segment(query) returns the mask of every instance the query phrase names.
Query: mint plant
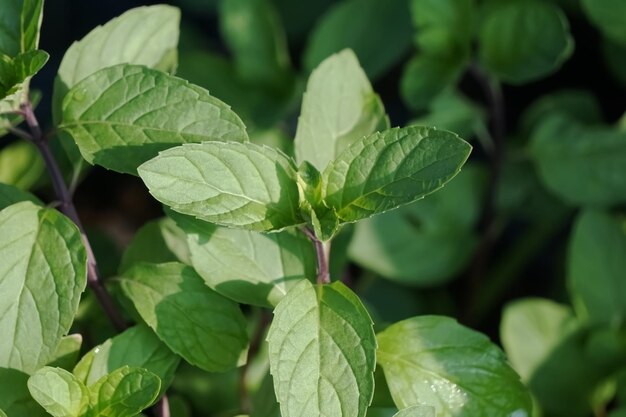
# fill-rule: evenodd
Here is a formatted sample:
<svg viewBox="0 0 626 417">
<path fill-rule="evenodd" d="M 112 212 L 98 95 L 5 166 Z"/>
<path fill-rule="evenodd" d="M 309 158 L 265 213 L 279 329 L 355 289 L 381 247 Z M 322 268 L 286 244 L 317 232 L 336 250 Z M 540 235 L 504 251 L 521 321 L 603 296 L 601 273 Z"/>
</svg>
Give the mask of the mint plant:
<svg viewBox="0 0 626 417">
<path fill-rule="evenodd" d="M 609 127 L 593 95 L 575 90 L 547 94 L 528 107 L 511 127 L 506 95 L 514 88 L 556 73 L 572 55 L 575 44 L 567 16 L 577 12 L 599 30 L 612 71 L 620 78 L 620 53 L 625 51 L 620 1 L 456 0 L 357 0 L 305 2 L 296 6 L 281 0 L 220 0 L 215 8 L 228 57 L 198 49 L 197 33 L 184 31 L 179 48 L 181 13 L 175 6 L 159 5 L 135 8 L 98 27 L 70 46 L 63 56 L 50 93 L 33 91 L 31 81 L 48 62 L 48 53 L 38 49 L 44 0 L 0 0 L 0 361 L 0 417 L 248 416 L 253 417 L 336 416 L 371 417 L 620 416 L 626 403 L 623 263 L 626 240 L 621 213 L 626 193 L 623 122 Z M 134 179 L 163 207 L 163 213 L 123 240 L 124 252 L 118 260 L 116 244 L 83 225 L 73 197 L 94 165 Z M 559 278 L 560 247 L 545 249 L 574 220 L 564 271 L 572 306 L 562 295 L 505 301 L 533 262 L 550 258 L 550 273 Z M 395 128 L 399 103 L 379 97 L 370 81 L 388 77 L 391 69 L 410 121 Z M 463 324 L 488 330 L 484 323 L 504 304 L 499 348 L 489 337 Z M 301 73 L 293 63 L 293 38 L 304 42 Z M 479 101 L 465 91 L 468 80 L 485 96 Z M 187 0 L 181 6 L 205 11 L 211 6 Z M 51 102 L 50 118 L 36 106 Z"/>
</svg>

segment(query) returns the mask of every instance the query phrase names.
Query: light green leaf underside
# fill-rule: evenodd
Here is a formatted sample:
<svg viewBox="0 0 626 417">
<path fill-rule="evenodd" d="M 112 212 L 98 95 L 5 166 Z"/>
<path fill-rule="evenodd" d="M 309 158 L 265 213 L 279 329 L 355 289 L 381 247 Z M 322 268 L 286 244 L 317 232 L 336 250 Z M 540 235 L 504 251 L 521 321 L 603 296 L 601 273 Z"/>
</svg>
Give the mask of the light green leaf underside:
<svg viewBox="0 0 626 417">
<path fill-rule="evenodd" d="M 179 263 L 168 263 L 164 264 L 140 264 L 127 271 L 120 280 L 123 291 L 133 302 L 135 307 L 141 316 L 167 346 L 190 363 L 210 372 L 224 372 L 237 366 L 242 355 L 247 351 L 248 339 L 246 329 L 246 320 L 237 304 L 210 289 L 192 268 Z"/>
<path fill-rule="evenodd" d="M 129 329 L 97 346 L 83 356 L 73 371 L 79 380 L 89 387 L 101 378 L 124 365 L 143 368 L 157 375 L 162 381 L 162 390 L 168 389 L 180 360 L 147 326 L 140 324 Z"/>
<path fill-rule="evenodd" d="M 430 405 L 436 407 L 437 417 L 471 417 L 479 415 L 486 417 L 515 417 L 530 416 L 531 404 L 529 395 L 516 374 L 507 363 L 504 354 L 483 335 L 460 325 L 452 318 L 433 316 L 421 316 L 399 322 L 389 327 L 378 335 L 379 348 L 378 352 L 379 364 L 383 368 L 392 397 L 399 409 L 415 405 Z"/>
<path fill-rule="evenodd" d="M 374 134 L 350 146 L 332 162 L 324 172 L 325 186 L 325 202 L 337 211 L 337 216 L 344 222 L 350 222 L 366 218 L 417 200 L 440 188 L 449 180 L 457 174 L 470 153 L 471 146 L 454 134 L 449 132 L 423 127 L 396 128 Z"/>
<path fill-rule="evenodd" d="M 3 342 L 0 346 L 0 366 L 14 368 L 30 373 L 44 365 L 51 359 L 63 335 L 67 333 L 73 321 L 81 294 L 86 284 L 86 254 L 79 231 L 71 221 L 54 209 L 45 209 L 28 202 L 21 202 L 8 207 L 0 212 L 0 307 L 0 332 L 3 336 Z"/>
<path fill-rule="evenodd" d="M 166 218 L 150 221 L 137 231 L 131 242 L 124 253 L 119 268 L 120 273 L 124 272 L 135 264 L 140 262 L 159 263 L 178 261 L 188 264 L 190 263 L 190 253 L 185 233 L 178 227 L 172 219 Z"/>
<path fill-rule="evenodd" d="M 89 393 L 86 387 L 72 374 L 60 368 L 44 367 L 31 376 L 28 382 L 28 387 L 31 394 L 36 401 L 49 413 L 55 417 L 77 417 L 81 416 L 87 411 L 89 404 Z"/>
<path fill-rule="evenodd" d="M 528 298 L 511 302 L 505 307 L 500 327 L 500 335 L 503 346 L 512 365 L 520 375 L 525 383 L 529 382 L 535 370 L 551 355 L 553 351 L 569 332 L 576 328 L 572 311 L 568 306 L 562 305 L 546 299 Z"/>
<path fill-rule="evenodd" d="M 179 33 L 180 12 L 177 8 L 165 5 L 157 5 L 132 9 L 105 24 L 94 29 L 81 40 L 73 43 L 64 56 L 55 81 L 53 97 L 53 112 L 57 123 L 60 119 L 62 102 L 68 90 L 85 78 L 101 69 L 123 63 L 142 65 L 163 70 L 172 70 L 177 66 L 171 56 L 175 56 Z"/>
<path fill-rule="evenodd" d="M 623 219 L 617 219 L 606 212 L 594 210 L 586 210 L 579 215 L 574 225 L 573 234 L 570 241 L 568 265 L 568 283 L 577 313 L 582 318 L 594 325 L 609 325 L 618 328 L 626 319 L 626 282 L 624 278 L 626 269 L 626 224 Z"/>
<path fill-rule="evenodd" d="M 280 403 L 282 417 L 309 416 L 321 416 L 364 417 L 372 398 L 374 385 L 373 375 L 376 359 L 376 343 L 369 315 L 355 294 L 339 282 L 324 286 L 313 286 L 309 281 L 304 281 L 288 292 L 274 312 L 274 318 L 268 334 L 270 367 L 274 380 L 275 392 Z"/>
<path fill-rule="evenodd" d="M 29 375 L 14 369 L 8 369 L 0 367 L 0 403 L 0 407 L 9 417 L 45 417 L 50 416 L 45 411 L 31 396 L 27 386 Z"/>
<path fill-rule="evenodd" d="M 11 185 L 5 184 L 0 182 L 0 210 L 5 208 L 16 203 L 24 201 L 29 201 L 37 205 L 44 205 L 41 201 L 31 193 L 24 191 Z"/>
<path fill-rule="evenodd" d="M 33 144 L 25 141 L 20 141 L 9 144 L 0 151 L 0 182 L 11 185 L 23 190 L 28 190 L 40 179 L 45 170 L 44 162 L 37 149 Z"/>
<path fill-rule="evenodd" d="M 2 410 L 0 408 L 0 417 L 7 417 L 6 413 Z"/>
<path fill-rule="evenodd" d="M 399 411 L 392 417 L 436 417 L 435 408 L 430 406 L 412 406 Z"/>
<path fill-rule="evenodd" d="M 161 152 L 158 156 L 138 167 L 139 174 L 154 197 L 175 211 L 217 224 L 257 231 L 273 231 L 303 223 L 299 211 L 299 198 L 296 180 L 296 169 L 291 159 L 276 149 L 250 143 L 222 142 L 207 142 L 200 144 L 187 144 Z"/>
<path fill-rule="evenodd" d="M 59 128 L 69 133 L 75 140 L 83 156 L 87 161 L 120 172 L 136 174 L 137 166 L 155 156 L 162 150 L 184 143 L 217 140 L 248 141 L 243 123 L 230 107 L 210 95 L 207 91 L 184 80 L 143 66 L 122 64 L 101 70 L 80 82 L 69 91 L 63 102 L 63 116 Z"/>
<path fill-rule="evenodd" d="M 556 6 L 548 2 L 537 0 L 514 1 L 494 3 L 487 13 L 481 26 L 479 37 L 479 56 L 484 66 L 504 81 L 516 84 L 520 84 L 540 78 L 558 69 L 573 51 L 573 40 L 569 31 L 569 25 L 563 12 Z"/>
<path fill-rule="evenodd" d="M 116 370 L 105 376 L 93 385 L 89 387 L 91 407 L 89 417 L 133 417 L 153 403 L 156 399 L 161 387 L 161 381 L 156 375 L 144 369 L 125 366 Z"/>
<path fill-rule="evenodd" d="M 75 366 L 78 361 L 83 338 L 81 334 L 76 333 L 63 337 L 57 347 L 51 359 L 47 364 L 48 366 L 61 368 L 66 370 L 70 370 Z"/>
<path fill-rule="evenodd" d="M 588 127 L 578 124 L 576 120 L 562 115 L 555 115 L 543 122 L 533 133 L 530 150 L 542 181 L 549 190 L 569 203 L 580 205 L 606 206 L 626 202 L 626 132 L 600 127 Z"/>
<path fill-rule="evenodd" d="M 170 214 L 187 235 L 187 241 L 191 256 L 191 264 L 208 286 L 225 296 L 241 303 L 267 307 L 275 306 L 291 288 L 304 279 L 313 279 L 316 275 L 316 258 L 313 245 L 299 230 L 286 230 L 279 233 L 265 234 L 243 230 L 220 227 L 197 219 L 175 213 Z"/>
<path fill-rule="evenodd" d="M 2 12 L 0 15 L 0 53 L 12 57 L 22 53 L 37 49 L 39 41 L 39 32 L 42 18 L 43 0 L 2 0 Z"/>
<path fill-rule="evenodd" d="M 374 92 L 353 51 L 346 50 L 328 57 L 314 70 L 309 78 L 295 137 L 295 153 L 297 162 L 308 161 L 321 171 L 344 149 L 355 141 L 376 131 L 388 128 L 389 123 L 381 100 Z"/>
</svg>

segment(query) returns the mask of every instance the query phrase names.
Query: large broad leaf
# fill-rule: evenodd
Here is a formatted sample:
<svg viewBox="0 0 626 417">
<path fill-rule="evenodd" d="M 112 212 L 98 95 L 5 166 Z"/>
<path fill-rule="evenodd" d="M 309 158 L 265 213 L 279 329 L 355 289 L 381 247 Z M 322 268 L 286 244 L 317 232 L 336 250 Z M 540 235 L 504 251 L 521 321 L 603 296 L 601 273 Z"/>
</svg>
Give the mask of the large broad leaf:
<svg viewBox="0 0 626 417">
<path fill-rule="evenodd" d="M 132 9 L 102 26 L 98 26 L 82 39 L 72 44 L 64 56 L 59 68 L 58 75 L 55 81 L 53 100 L 53 112 L 57 123 L 60 119 L 62 101 L 69 89 L 85 78 L 101 69 L 123 63 L 128 63 L 142 65 L 163 70 L 173 70 L 176 66 L 176 48 L 178 44 L 180 13 L 177 8 L 165 5 L 158 5 Z"/>
<path fill-rule="evenodd" d="M 571 309 L 564 305 L 558 304 L 550 300 L 537 298 L 519 300 L 509 304 L 505 307 L 500 327 L 500 335 L 503 346 L 512 365 L 526 383 L 530 380 L 534 372 L 548 357 L 562 340 L 573 330 L 577 328 Z"/>
<path fill-rule="evenodd" d="M 29 375 L 13 369 L 0 368 L 0 408 L 6 412 L 9 417 L 43 417 L 50 416 L 45 411 L 31 396 L 27 386 Z"/>
<path fill-rule="evenodd" d="M 483 173 L 475 167 L 468 166 L 441 190 L 429 197 L 389 213 L 367 219 L 356 224 L 355 232 L 348 249 L 349 256 L 357 263 L 389 279 L 410 285 L 425 286 L 442 284 L 457 274 L 470 260 L 475 246 L 478 240 L 473 230 L 479 217 L 483 198 Z"/>
<path fill-rule="evenodd" d="M 530 396 L 520 381 L 518 376 L 508 364 L 503 353 L 483 335 L 458 324 L 454 319 L 436 316 L 420 316 L 396 323 L 378 335 L 379 348 L 378 353 L 379 363 L 383 368 L 391 394 L 397 406 L 403 408 L 415 405 L 431 405 L 436 408 L 438 417 L 472 417 L 478 415 L 488 417 L 513 417 L 530 415 L 531 407 Z"/>
<path fill-rule="evenodd" d="M 365 136 L 387 128 L 389 123 L 381 100 L 374 92 L 354 53 L 350 50 L 345 50 L 324 60 L 311 74 L 303 100 L 302 107 L 295 138 L 295 153 L 298 163 L 306 160 L 316 167 L 319 171 L 323 171 L 329 163 L 349 145 Z"/>
<path fill-rule="evenodd" d="M 205 90 L 179 78 L 141 66 L 123 64 L 101 70 L 85 79 L 72 88 L 63 101 L 63 119 L 59 128 L 70 133 L 78 145 L 82 154 L 87 161 L 119 172 L 136 173 L 137 166 L 155 156 L 160 151 L 182 143 L 215 140 L 227 140 L 246 141 L 247 137 L 243 123 L 227 105 L 212 96 Z"/>
<path fill-rule="evenodd" d="M 55 417 L 78 417 L 83 415 L 87 410 L 89 406 L 89 393 L 85 385 L 78 380 L 74 375 L 60 368 L 44 367 L 31 376 L 28 381 L 28 387 L 31 394 L 36 401 L 49 413 Z"/>
<path fill-rule="evenodd" d="M 175 371 L 181 359 L 164 345 L 154 333 L 146 325 L 138 325 L 126 330 L 122 333 L 94 348 L 84 356 L 76 366 L 73 372 L 81 382 L 88 386 L 93 384 L 106 375 L 125 365 L 144 368 L 156 375 L 162 380 L 161 386 L 162 392 L 168 388 L 173 379 Z"/>
<path fill-rule="evenodd" d="M 0 366 L 14 368 L 30 373 L 47 363 L 52 357 L 63 335 L 67 333 L 73 321 L 81 294 L 86 284 L 86 254 L 78 228 L 67 218 L 54 209 L 45 209 L 28 202 L 20 202 L 0 211 L 0 309 L 0 332 L 3 336 L 3 342 L 0 346 Z"/>
<path fill-rule="evenodd" d="M 457 174 L 471 151 L 471 146 L 454 134 L 449 132 L 423 127 L 408 127 L 402 129 L 396 128 L 372 135 L 350 146 L 332 162 L 324 172 L 326 203 L 336 211 L 338 217 L 344 222 L 350 222 L 366 218 L 417 200 L 439 189 L 449 180 Z"/>
<path fill-rule="evenodd" d="M 102 378 L 89 388 L 91 406 L 89 415 L 95 417 L 106 417 L 110 416 L 121 417 L 131 417 L 135 416 L 144 409 L 148 407 L 155 401 L 160 390 L 161 382 L 156 375 L 144 369 L 125 366 L 116 370 Z"/>
<path fill-rule="evenodd" d="M 534 131 L 530 150 L 539 172 L 541 179 L 548 189 L 567 202 L 578 205 L 610 205 L 626 202 L 626 132 L 600 127 L 590 127 L 582 126 L 574 119 L 561 115 L 555 115 L 546 120 Z"/>
<path fill-rule="evenodd" d="M 32 188 L 37 182 L 45 171 L 45 167 L 44 162 L 37 148 L 31 143 L 24 141 L 19 141 L 10 144 L 0 150 L 0 182 L 11 185 L 24 190 Z"/>
<path fill-rule="evenodd" d="M 621 326 L 626 319 L 626 282 L 625 278 L 626 268 L 626 229 L 623 219 L 622 222 L 605 212 L 591 210 L 582 212 L 576 221 L 570 244 L 568 266 L 568 282 L 578 315 L 594 324 L 611 325 L 617 327 Z"/>
<path fill-rule="evenodd" d="M 0 15 L 0 55 L 6 55 L 12 57 L 22 53 L 37 49 L 39 41 L 40 29 L 42 17 L 43 0 L 2 0 L 2 12 Z"/>
<path fill-rule="evenodd" d="M 273 321 L 268 334 L 270 366 L 276 393 L 283 417 L 305 416 L 343 416 L 364 417 L 373 396 L 376 340 L 373 332 L 371 319 L 357 296 L 340 282 L 322 286 L 313 286 L 309 281 L 304 281 L 289 292 L 275 310 Z"/>
<path fill-rule="evenodd" d="M 619 43 L 626 46 L 626 3 L 620 0 L 582 0 L 581 3 L 585 12 L 590 19 L 606 36 Z"/>
<path fill-rule="evenodd" d="M 349 0 L 337 4 L 324 15 L 312 33 L 304 57 L 304 64 L 310 71 L 330 55 L 346 48 L 350 48 L 354 50 L 367 74 L 371 79 L 375 79 L 382 75 L 401 59 L 410 47 L 412 28 L 407 0 Z"/>
<path fill-rule="evenodd" d="M 125 293 L 133 302 L 135 307 L 141 316 L 167 346 L 190 363 L 210 372 L 224 372 L 237 366 L 242 354 L 247 351 L 248 339 L 246 329 L 246 320 L 237 304 L 210 289 L 192 268 L 178 263 L 140 264 L 127 271 L 121 279 L 121 286 Z"/>
<path fill-rule="evenodd" d="M 155 198 L 180 213 L 190 215 L 217 224 L 257 231 L 272 231 L 303 223 L 299 210 L 299 198 L 296 180 L 296 169 L 292 160 L 276 149 L 250 143 L 220 142 L 207 142 L 200 144 L 188 144 L 165 151 L 139 167 L 139 174 Z"/>
<path fill-rule="evenodd" d="M 481 27 L 479 38 L 479 54 L 483 65 L 501 79 L 509 83 L 520 84 L 540 78 L 558 69 L 573 51 L 573 41 L 569 32 L 569 27 L 566 17 L 558 7 L 548 2 L 537 0 L 516 0 L 504 2 L 495 2 L 492 8 L 487 9 L 486 17 Z"/>
<path fill-rule="evenodd" d="M 316 276 L 315 251 L 309 239 L 298 230 L 286 230 L 280 233 L 264 234 L 242 230 L 221 227 L 199 220 L 177 214 L 170 213 L 187 235 L 187 241 L 191 256 L 191 264 L 208 286 L 227 297 L 242 303 L 268 307 L 275 306 L 292 287 L 304 279 L 311 279 Z"/>
<path fill-rule="evenodd" d="M 290 63 L 285 35 L 276 12 L 271 1 L 267 0 L 226 0 L 219 3 L 221 32 L 233 55 L 237 72 L 244 82 L 258 84 L 278 91 L 291 86 L 290 79 Z"/>
<path fill-rule="evenodd" d="M 190 263 L 190 254 L 185 233 L 177 226 L 173 220 L 164 217 L 160 219 L 151 221 L 138 230 L 124 253 L 120 264 L 119 271 L 121 273 L 140 262 L 159 263 L 174 261 L 179 261 L 185 263 Z"/>
<path fill-rule="evenodd" d="M 39 199 L 32 194 L 10 185 L 6 184 L 0 182 L 0 210 L 5 208 L 16 203 L 24 201 L 29 201 L 37 205 L 43 206 L 43 203 Z"/>
</svg>

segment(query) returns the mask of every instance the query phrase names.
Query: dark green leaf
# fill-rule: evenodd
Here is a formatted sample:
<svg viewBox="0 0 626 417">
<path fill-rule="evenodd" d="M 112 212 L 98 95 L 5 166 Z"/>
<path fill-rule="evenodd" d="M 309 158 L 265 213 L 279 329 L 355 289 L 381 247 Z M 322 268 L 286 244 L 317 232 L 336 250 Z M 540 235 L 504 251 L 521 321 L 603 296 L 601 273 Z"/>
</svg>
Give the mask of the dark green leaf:
<svg viewBox="0 0 626 417">
<path fill-rule="evenodd" d="M 0 210 L 1 210 L 9 206 L 22 201 L 29 201 L 37 205 L 43 205 L 43 203 L 36 197 L 32 194 L 10 185 L 6 184 L 0 182 Z M 1 159 L 1 152 L 0 157 Z"/>
<path fill-rule="evenodd" d="M 626 270 L 626 259 L 623 255 L 626 251 L 626 228 L 623 220 L 619 220 L 604 212 L 592 210 L 582 212 L 576 221 L 570 243 L 568 267 L 568 281 L 578 316 L 593 324 L 600 324 L 618 327 L 626 320 L 626 282 L 623 277 Z"/>
<path fill-rule="evenodd" d="M 38 48 L 40 27 L 42 18 L 43 0 L 3 0 L 2 5 L 2 12 L 0 18 L 0 53 L 12 57 L 16 56 L 21 53 L 27 52 Z"/>
<path fill-rule="evenodd" d="M 183 143 L 213 140 L 231 140 L 244 141 L 248 140 L 243 123 L 228 106 L 212 96 L 205 90 L 179 78 L 141 66 L 123 64 L 101 70 L 75 85 L 63 101 L 63 119 L 59 128 L 70 133 L 77 143 L 82 154 L 88 162 L 121 172 L 136 173 L 137 166 L 155 156 L 160 151 Z"/>
<path fill-rule="evenodd" d="M 9 417 L 43 417 L 50 416 L 45 411 L 31 396 L 27 386 L 29 375 L 13 369 L 0 368 L 0 408 L 5 411 Z"/>
<path fill-rule="evenodd" d="M 294 162 L 283 153 L 275 149 L 250 143 L 222 142 L 205 142 L 201 144 L 188 144 L 161 152 L 158 156 L 139 167 L 139 174 L 155 198 L 180 213 L 189 215 L 217 224 L 257 231 L 273 231 L 303 223 L 299 210 L 299 199 Z"/>
<path fill-rule="evenodd" d="M 304 55 L 305 65 L 310 71 L 330 55 L 346 48 L 353 49 L 370 79 L 375 79 L 382 75 L 401 59 L 410 47 L 412 30 L 407 0 L 348 0 L 337 4 L 324 15 L 310 36 L 310 41 Z"/>
<path fill-rule="evenodd" d="M 340 282 L 314 287 L 309 281 L 304 281 L 289 292 L 275 310 L 273 321 L 268 334 L 270 366 L 276 393 L 283 417 L 303 416 L 343 416 L 364 417 L 373 394 L 376 343 L 371 319 L 357 296 Z"/>
<path fill-rule="evenodd" d="M 316 276 L 314 248 L 304 234 L 296 230 L 286 230 L 280 233 L 264 234 L 242 230 L 220 227 L 206 222 L 172 213 L 174 218 L 187 234 L 187 241 L 191 255 L 191 264 L 209 287 L 225 296 L 242 303 L 268 307 L 275 306 L 292 287 L 304 279 L 312 279 Z"/>
<path fill-rule="evenodd" d="M 604 35 L 626 46 L 626 3 L 620 0 L 581 0 L 583 9 L 593 24 L 597 26 Z"/>
<path fill-rule="evenodd" d="M 14 58 L 10 58 L 0 55 L 0 114 L 14 112 L 20 109 L 20 106 L 28 100 L 29 94 L 29 84 L 30 80 L 45 64 L 50 56 L 46 52 L 39 50 L 32 50 L 27 52 L 21 53 Z"/>
<path fill-rule="evenodd" d="M 52 358 L 63 335 L 67 334 L 76 313 L 80 296 L 86 285 L 86 253 L 79 230 L 71 221 L 54 209 L 45 209 L 28 202 L 21 202 L 8 207 L 0 212 L 0 305 L 0 332 L 4 338 L 0 348 L 0 365 L 17 369 L 30 373 L 47 363 Z"/>
<path fill-rule="evenodd" d="M 486 9 L 487 14 L 481 27 L 479 38 L 479 55 L 484 66 L 504 81 L 514 84 L 522 84 L 545 76 L 558 69 L 573 51 L 573 42 L 566 17 L 558 7 L 545 1 L 535 0 L 516 0 L 510 1 L 495 2 L 492 8 Z"/>
<path fill-rule="evenodd" d="M 325 202 L 336 211 L 338 218 L 344 222 L 351 222 L 393 209 L 417 200 L 437 190 L 458 173 L 461 167 L 470 154 L 471 146 L 454 134 L 449 132 L 423 127 L 409 127 L 401 129 L 396 128 L 372 135 L 350 146 L 332 162 L 324 172 L 325 186 Z"/>
<path fill-rule="evenodd" d="M 471 417 L 479 415 L 487 417 L 518 416 L 530 415 L 531 407 L 530 396 L 519 380 L 518 376 L 507 363 L 504 354 L 485 336 L 461 325 L 451 318 L 436 316 L 420 316 L 396 323 L 378 335 L 378 357 L 385 374 L 392 395 L 396 404 L 400 409 L 414 405 L 431 405 L 435 407 L 438 417 Z"/>
<path fill-rule="evenodd" d="M 312 73 L 309 79 L 303 101 L 295 139 L 295 154 L 298 162 L 307 161 L 322 172 L 333 159 L 351 144 L 365 136 L 390 127 L 381 99 L 375 94 L 369 81 L 360 66 L 357 58 L 351 50 L 344 50 L 325 59 Z"/>
</svg>

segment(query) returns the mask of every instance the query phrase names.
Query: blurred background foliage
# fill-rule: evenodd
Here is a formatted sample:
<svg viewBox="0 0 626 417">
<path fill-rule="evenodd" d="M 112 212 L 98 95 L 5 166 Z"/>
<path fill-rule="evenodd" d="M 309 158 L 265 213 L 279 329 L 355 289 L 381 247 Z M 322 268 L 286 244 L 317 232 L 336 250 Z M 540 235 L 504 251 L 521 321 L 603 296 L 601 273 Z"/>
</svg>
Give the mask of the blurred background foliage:
<svg viewBox="0 0 626 417">
<path fill-rule="evenodd" d="M 272 145 L 291 153 L 301 98 L 309 72 L 327 56 L 346 47 L 353 49 L 384 103 L 393 125 L 424 124 L 456 132 L 475 146 L 469 164 L 446 188 L 423 201 L 345 229 L 333 244 L 332 265 L 333 279 L 342 279 L 362 295 L 380 330 L 388 323 L 420 314 L 450 314 L 501 343 L 536 400 L 538 416 L 626 416 L 626 156 L 626 0 L 178 0 L 167 2 L 182 9 L 177 75 L 201 86 L 233 107 L 246 123 L 253 141 Z M 71 156 L 65 161 L 78 209 L 89 231 L 103 275 L 110 278 L 136 260 L 162 261 L 183 260 L 188 256 L 184 236 L 147 192 L 139 179 L 96 168 L 72 174 Z M 40 47 L 51 54 L 50 62 L 32 82 L 42 97 L 37 113 L 50 114 L 53 79 L 65 50 L 95 27 L 131 8 L 157 2 L 122 0 L 109 1 L 47 0 Z M 236 371 L 212 375 L 186 364 L 181 365 L 171 388 L 172 416 L 230 416 L 239 411 L 241 384 Z M 48 202 L 51 196 L 41 161 L 28 143 L 4 140 L 0 144 L 0 181 L 37 193 Z M 260 354 L 243 384 L 250 390 L 255 417 L 277 416 L 265 358 Z M 84 336 L 83 348 L 91 347 L 114 335 L 89 294 L 83 300 L 76 327 Z M 370 416 L 391 416 L 393 405 L 381 379 Z M 266 313 L 249 310 L 251 333 Z"/>
</svg>

